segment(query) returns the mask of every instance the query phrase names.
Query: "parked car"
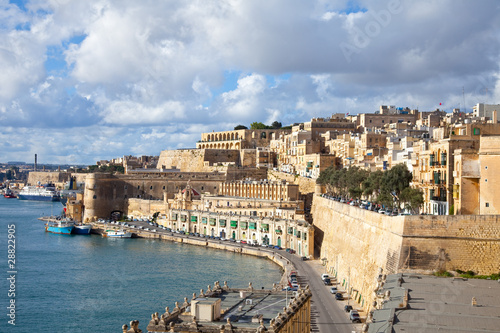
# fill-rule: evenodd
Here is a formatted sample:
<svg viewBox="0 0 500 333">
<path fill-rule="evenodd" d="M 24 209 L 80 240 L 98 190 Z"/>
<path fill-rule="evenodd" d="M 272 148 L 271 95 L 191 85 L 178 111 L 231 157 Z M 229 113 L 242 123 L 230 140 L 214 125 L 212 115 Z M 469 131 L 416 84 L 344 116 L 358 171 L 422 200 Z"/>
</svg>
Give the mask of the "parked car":
<svg viewBox="0 0 500 333">
<path fill-rule="evenodd" d="M 328 278 L 327 278 L 323 280 L 324 284 L 327 285 L 331 285 L 331 280 Z"/>
<path fill-rule="evenodd" d="M 243 240 L 241 240 L 241 244 L 247 244 L 247 241 Z"/>
<path fill-rule="evenodd" d="M 349 316 L 352 323 L 361 323 L 361 319 L 357 310 L 351 310 Z"/>
<path fill-rule="evenodd" d="M 330 290 L 331 295 L 332 294 L 336 294 L 338 291 L 337 287 L 331 287 Z"/>
<path fill-rule="evenodd" d="M 335 299 L 338 300 L 342 300 L 344 299 L 342 294 L 340 293 L 336 293 L 335 295 Z"/>
<path fill-rule="evenodd" d="M 275 248 L 273 249 L 281 250 L 283 249 L 279 246 L 277 245 L 273 247 Z"/>
<path fill-rule="evenodd" d="M 292 288 L 294 287 L 287 286 L 287 287 L 282 289 L 282 291 L 297 291 L 297 288 Z"/>
<path fill-rule="evenodd" d="M 322 281 L 323 280 L 327 278 L 331 278 L 330 277 L 329 275 L 325 273 L 326 274 L 322 274 L 321 277 Z"/>
<path fill-rule="evenodd" d="M 351 305 L 350 305 L 346 305 L 344 306 L 344 310 L 345 312 L 349 312 L 354 309 L 353 308 Z"/>
<path fill-rule="evenodd" d="M 303 256 L 301 257 L 302 261 L 306 261 L 310 259 L 309 258 L 305 256 Z"/>
</svg>

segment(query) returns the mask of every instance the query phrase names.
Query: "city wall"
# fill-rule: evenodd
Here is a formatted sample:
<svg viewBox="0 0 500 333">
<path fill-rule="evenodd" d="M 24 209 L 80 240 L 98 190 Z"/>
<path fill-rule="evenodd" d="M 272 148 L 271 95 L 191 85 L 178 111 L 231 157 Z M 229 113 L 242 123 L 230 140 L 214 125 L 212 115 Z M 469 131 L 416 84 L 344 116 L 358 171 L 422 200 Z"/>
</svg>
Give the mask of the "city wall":
<svg viewBox="0 0 500 333">
<path fill-rule="evenodd" d="M 430 273 L 434 271 L 471 270 L 478 274 L 491 274 L 500 272 L 500 215 L 446 216 L 423 215 L 391 217 L 344 204 L 315 195 L 313 200 L 312 213 L 314 219 L 316 255 L 325 260 L 327 272 L 338 273 L 338 282 L 346 284 L 348 280 L 354 289 L 354 297 L 364 307 L 372 303 L 375 280 L 379 273 L 379 268 L 383 268 L 383 274 L 392 274 L 404 271 Z"/>
<path fill-rule="evenodd" d="M 30 171 L 28 179 L 28 184 L 33 185 L 51 183 L 61 183 L 69 181 L 71 173 L 67 172 L 61 172 L 57 171 L 53 172 L 36 171 Z"/>
<path fill-rule="evenodd" d="M 213 149 L 184 149 L 180 150 L 165 150 L 160 153 L 159 161 L 157 165 L 158 169 L 170 169 L 174 167 L 184 172 L 209 172 L 217 170 L 216 166 L 214 170 L 214 163 L 232 163 L 238 165 L 240 164 L 240 152 L 237 150 Z"/>
<path fill-rule="evenodd" d="M 317 248 L 315 252 L 321 259 L 325 259 L 326 270 L 331 274 L 336 274 L 339 283 L 353 287 L 353 296 L 358 304 L 366 309 L 373 301 L 373 294 L 380 267 L 384 274 L 392 274 L 397 272 L 400 258 L 404 228 L 404 217 L 387 217 L 383 215 L 344 204 L 315 195 L 313 199 L 313 203 L 311 212 L 313 217 L 315 229 L 315 244 Z"/>
<path fill-rule="evenodd" d="M 458 269 L 487 275 L 500 272 L 500 215 L 465 215 L 447 216 L 422 215 L 418 216 L 405 216 L 404 233 L 400 266 L 400 270 L 418 270 L 449 271 Z"/>
</svg>

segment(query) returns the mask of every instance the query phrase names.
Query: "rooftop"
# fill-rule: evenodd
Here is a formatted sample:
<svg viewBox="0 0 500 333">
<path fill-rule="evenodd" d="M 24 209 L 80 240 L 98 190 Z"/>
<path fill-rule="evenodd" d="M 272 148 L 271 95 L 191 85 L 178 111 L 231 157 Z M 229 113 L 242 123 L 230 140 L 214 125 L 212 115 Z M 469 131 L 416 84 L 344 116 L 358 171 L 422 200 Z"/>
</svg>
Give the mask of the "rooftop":
<svg viewBox="0 0 500 333">
<path fill-rule="evenodd" d="M 500 282 L 495 280 L 468 279 L 458 278 L 447 278 L 410 274 L 397 274 L 387 276 L 386 281 L 379 293 L 385 294 L 382 309 L 373 311 L 373 322 L 369 324 L 368 332 L 401 332 L 405 333 L 424 332 L 498 332 L 500 327 Z M 386 295 L 389 290 L 391 295 Z"/>
</svg>

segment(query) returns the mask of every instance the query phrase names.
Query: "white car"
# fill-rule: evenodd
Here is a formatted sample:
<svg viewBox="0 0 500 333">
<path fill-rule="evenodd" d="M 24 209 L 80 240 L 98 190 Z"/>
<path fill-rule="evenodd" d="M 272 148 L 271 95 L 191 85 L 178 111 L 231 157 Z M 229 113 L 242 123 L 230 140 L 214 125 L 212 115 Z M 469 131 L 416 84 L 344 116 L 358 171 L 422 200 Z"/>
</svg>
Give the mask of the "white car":
<svg viewBox="0 0 500 333">
<path fill-rule="evenodd" d="M 331 277 L 327 274 L 323 274 L 322 273 L 321 278 L 324 282 L 325 279 L 329 279 Z"/>
</svg>

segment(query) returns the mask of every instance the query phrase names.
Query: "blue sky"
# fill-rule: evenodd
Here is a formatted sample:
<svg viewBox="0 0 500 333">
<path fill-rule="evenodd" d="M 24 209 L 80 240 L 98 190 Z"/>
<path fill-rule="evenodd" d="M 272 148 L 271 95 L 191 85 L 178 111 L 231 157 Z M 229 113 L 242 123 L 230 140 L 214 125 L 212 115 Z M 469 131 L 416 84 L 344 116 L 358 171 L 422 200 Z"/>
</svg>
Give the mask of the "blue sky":
<svg viewBox="0 0 500 333">
<path fill-rule="evenodd" d="M 127 155 L 158 155 L 161 150 L 194 147 L 202 132 L 232 129 L 236 125 L 260 121 L 269 124 L 276 120 L 284 125 L 339 113 L 355 114 L 375 111 L 382 104 L 431 110 L 439 107 L 448 110 L 457 107 L 469 110 L 478 102 L 499 103 L 499 6 L 497 1 L 382 1 L 276 0 L 271 2 L 230 0 L 212 1 L 177 1 L 89 0 L 10 1 L 0 0 L 0 71 L 0 162 L 15 160 L 31 161 L 36 152 L 41 163 L 86 163 Z"/>
</svg>

